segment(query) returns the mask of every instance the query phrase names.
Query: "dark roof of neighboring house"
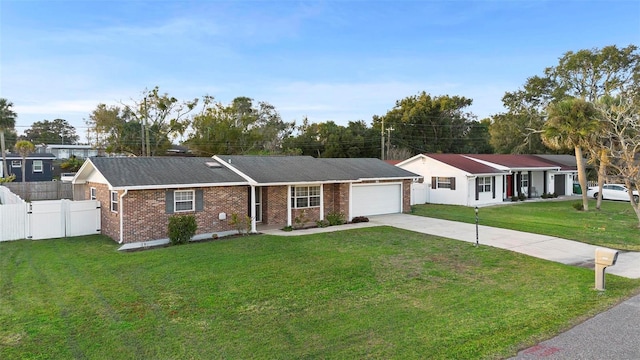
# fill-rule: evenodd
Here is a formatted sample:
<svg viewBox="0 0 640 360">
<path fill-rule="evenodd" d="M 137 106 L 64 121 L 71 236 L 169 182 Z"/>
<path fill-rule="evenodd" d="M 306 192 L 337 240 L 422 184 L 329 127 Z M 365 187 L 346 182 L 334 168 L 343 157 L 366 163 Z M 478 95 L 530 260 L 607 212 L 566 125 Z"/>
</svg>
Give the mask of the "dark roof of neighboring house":
<svg viewBox="0 0 640 360">
<path fill-rule="evenodd" d="M 334 159 L 316 158 L 309 156 L 253 156 L 231 155 L 217 155 L 216 157 L 259 183 L 289 183 L 339 181 L 356 181 L 362 179 L 403 178 L 411 178 L 420 176 L 405 170 L 401 169 L 377 159 L 349 158 Z"/>
<path fill-rule="evenodd" d="M 533 155 L 543 159 L 546 161 L 561 167 L 561 170 L 577 170 L 576 156 L 572 155 L 552 154 L 544 154 L 540 155 Z M 583 162 L 587 163 L 586 158 Z"/>
<path fill-rule="evenodd" d="M 44 159 L 52 159 L 52 160 L 56 159 L 56 156 L 50 153 L 35 153 L 35 152 L 28 155 L 27 154 L 27 159 L 37 159 L 35 160 Z M 20 154 L 12 153 L 6 153 L 6 158 L 11 160 L 22 159 L 22 157 Z M 2 159 L 0 156 L 0 161 L 2 161 Z"/>
<path fill-rule="evenodd" d="M 423 154 L 426 156 L 459 169 L 471 174 L 501 174 L 506 172 L 490 166 L 468 158 L 469 157 L 459 154 Z"/>
<path fill-rule="evenodd" d="M 89 159 L 99 171 L 113 187 L 168 185 L 229 183 L 246 183 L 246 180 L 232 171 L 218 164 L 210 158 L 197 157 L 93 157 Z"/>
<path fill-rule="evenodd" d="M 550 163 L 550 162 L 532 155 L 518 154 L 468 154 L 466 156 L 514 169 L 523 168 L 523 169 L 530 168 L 556 168 L 560 165 Z"/>
</svg>

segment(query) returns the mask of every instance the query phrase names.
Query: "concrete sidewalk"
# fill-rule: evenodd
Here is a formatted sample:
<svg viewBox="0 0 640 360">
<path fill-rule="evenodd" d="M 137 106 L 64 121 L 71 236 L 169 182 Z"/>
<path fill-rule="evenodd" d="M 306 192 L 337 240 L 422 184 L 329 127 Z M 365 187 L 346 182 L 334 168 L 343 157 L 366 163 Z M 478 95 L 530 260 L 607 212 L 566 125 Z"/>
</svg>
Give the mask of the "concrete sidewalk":
<svg viewBox="0 0 640 360">
<path fill-rule="evenodd" d="M 596 246 L 550 236 L 479 225 L 479 244 L 509 250 L 552 261 L 575 266 L 594 267 L 594 258 Z M 370 217 L 370 222 L 323 228 L 316 228 L 287 232 L 280 230 L 268 230 L 263 232 L 269 234 L 290 236 L 315 233 L 327 232 L 383 225 L 474 243 L 476 239 L 476 229 L 475 224 L 470 224 L 405 214 L 375 215 Z M 608 268 L 607 273 L 634 279 L 640 278 L 640 252 L 624 252 L 620 251 L 616 265 Z"/>
</svg>

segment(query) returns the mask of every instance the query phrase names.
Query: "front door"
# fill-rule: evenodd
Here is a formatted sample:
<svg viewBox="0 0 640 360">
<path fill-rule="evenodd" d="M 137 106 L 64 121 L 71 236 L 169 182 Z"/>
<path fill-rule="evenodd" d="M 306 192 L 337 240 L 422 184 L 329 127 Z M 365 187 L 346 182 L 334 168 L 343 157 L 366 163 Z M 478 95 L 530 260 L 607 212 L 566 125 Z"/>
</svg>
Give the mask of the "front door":
<svg viewBox="0 0 640 360">
<path fill-rule="evenodd" d="M 511 198 L 513 195 L 513 175 L 508 175 L 506 176 L 507 186 L 507 198 Z"/>
</svg>

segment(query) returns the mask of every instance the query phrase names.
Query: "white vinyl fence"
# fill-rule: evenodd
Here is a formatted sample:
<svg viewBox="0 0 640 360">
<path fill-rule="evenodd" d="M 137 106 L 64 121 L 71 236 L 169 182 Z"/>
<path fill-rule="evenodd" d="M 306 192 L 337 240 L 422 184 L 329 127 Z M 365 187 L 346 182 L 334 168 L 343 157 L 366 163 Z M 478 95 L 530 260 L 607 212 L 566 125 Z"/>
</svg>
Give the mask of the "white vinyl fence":
<svg viewBox="0 0 640 360">
<path fill-rule="evenodd" d="M 424 183 L 419 183 L 415 182 L 411 184 L 411 201 L 410 205 L 420 204 L 424 204 L 429 201 L 428 194 L 429 189 L 428 188 L 428 184 Z"/>
<path fill-rule="evenodd" d="M 95 200 L 78 201 L 64 200 L 52 200 L 48 201 L 36 201 L 29 203 L 24 202 L 9 204 L 4 202 L 0 207 L 0 241 L 5 241 L 23 239 L 31 239 L 35 240 L 95 234 L 100 234 L 100 203 Z"/>
</svg>

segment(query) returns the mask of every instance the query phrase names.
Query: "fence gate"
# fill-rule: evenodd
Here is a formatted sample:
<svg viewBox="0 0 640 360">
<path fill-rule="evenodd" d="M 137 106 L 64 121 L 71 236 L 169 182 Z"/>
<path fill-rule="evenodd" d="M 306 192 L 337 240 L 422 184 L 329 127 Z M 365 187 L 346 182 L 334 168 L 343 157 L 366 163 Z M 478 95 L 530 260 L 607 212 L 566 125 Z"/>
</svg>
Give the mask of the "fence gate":
<svg viewBox="0 0 640 360">
<path fill-rule="evenodd" d="M 428 194 L 429 189 L 426 183 L 411 183 L 411 205 L 420 204 L 424 204 L 429 201 Z"/>
<path fill-rule="evenodd" d="M 81 201 L 59 200 L 53 200 L 49 201 L 35 201 L 27 204 L 28 208 L 27 215 L 27 238 L 35 240 L 94 234 L 100 233 L 100 206 L 98 201 L 93 200 Z"/>
</svg>

